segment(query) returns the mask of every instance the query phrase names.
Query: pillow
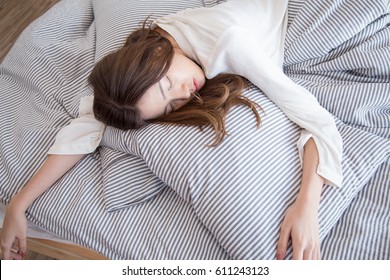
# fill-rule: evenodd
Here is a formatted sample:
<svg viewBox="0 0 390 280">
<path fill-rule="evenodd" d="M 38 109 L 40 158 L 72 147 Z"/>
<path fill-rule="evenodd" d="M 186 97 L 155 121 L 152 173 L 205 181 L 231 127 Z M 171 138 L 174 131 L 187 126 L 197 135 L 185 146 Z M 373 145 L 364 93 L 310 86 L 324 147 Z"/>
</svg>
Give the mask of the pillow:
<svg viewBox="0 0 390 280">
<path fill-rule="evenodd" d="M 109 53 L 121 47 L 124 43 L 131 31 L 136 30 L 148 15 L 152 19 L 188 8 L 193 8 L 202 6 L 209 7 L 225 1 L 215 0 L 193 0 L 189 1 L 173 0 L 153 1 L 155 0 L 139 1 L 123 0 L 105 1 L 93 0 L 92 2 L 95 20 L 96 32 L 96 44 L 95 61 L 98 61 Z M 103 178 L 103 193 L 107 210 L 112 211 L 118 210 L 144 201 L 149 199 L 159 192 L 163 187 L 162 182 L 149 169 L 143 162 L 132 155 L 117 154 L 102 147 L 99 151 L 105 155 L 111 155 L 102 157 Z M 292 12 L 289 14 L 290 22 L 297 12 L 302 5 L 302 1 L 290 1 L 289 8 Z M 136 162 L 136 173 L 132 167 L 132 162 Z M 128 188 L 123 188 L 123 182 L 128 184 Z M 121 178 L 119 179 L 119 169 Z M 143 168 L 140 167 L 144 164 Z"/>
<path fill-rule="evenodd" d="M 206 1 L 198 0 L 145 0 L 141 1 L 133 0 L 116 0 L 110 1 L 92 0 L 96 24 L 96 62 L 107 54 L 121 47 L 131 32 L 141 26 L 141 25 L 147 17 L 152 20 L 162 16 L 178 12 L 187 8 L 194 8 L 204 6 L 212 6 L 217 4 L 218 0 L 210 0 Z"/>
<path fill-rule="evenodd" d="M 216 149 L 205 146 L 213 140 L 213 133 L 208 129 L 201 133 L 195 127 L 182 127 L 167 125 L 150 125 L 137 131 L 122 131 L 109 127 L 104 134 L 102 145 L 143 158 L 150 169 L 185 200 L 191 204 L 200 219 L 232 257 L 236 259 L 268 259 L 274 256 L 281 222 L 287 209 L 294 201 L 299 188 L 301 176 L 301 168 L 296 147 L 296 143 L 299 137 L 300 128 L 286 118 L 283 113 L 258 90 L 246 93 L 248 97 L 261 104 L 265 112 L 262 126 L 256 130 L 253 114 L 247 109 L 240 107 L 232 109 L 227 120 L 229 135 Z M 338 126 L 344 141 L 343 171 L 344 175 L 343 185 L 339 188 L 325 186 L 319 214 L 320 228 L 320 237 L 324 238 L 356 195 L 373 174 L 378 166 L 384 161 L 390 152 L 389 141 L 346 125 L 338 121 Z"/>
<path fill-rule="evenodd" d="M 104 135 L 102 145 L 139 157 L 144 159 L 147 166 L 166 184 L 173 189 L 186 201 L 191 204 L 200 220 L 230 255 L 233 259 L 274 259 L 281 222 L 288 207 L 293 203 L 298 192 L 301 178 L 301 169 L 296 146 L 300 128 L 286 118 L 284 114 L 257 89 L 245 92 L 246 96 L 259 103 L 264 108 L 263 123 L 259 130 L 255 128 L 255 120 L 249 109 L 241 107 L 234 107 L 229 114 L 227 120 L 227 127 L 229 134 L 220 146 L 213 149 L 205 146 L 213 141 L 213 132 L 207 128 L 202 132 L 193 127 L 152 124 L 139 130 L 130 130 L 125 132 L 108 127 Z M 344 143 L 343 165 L 344 181 L 340 188 L 324 186 L 319 213 L 320 236 L 322 240 L 339 219 L 352 200 L 374 173 L 378 166 L 387 159 L 390 152 L 389 140 L 344 123 L 336 118 L 336 122 Z M 316 60 L 307 60 L 298 82 L 305 82 L 305 78 L 319 77 L 317 83 L 307 83 L 320 91 L 322 87 L 327 87 L 327 95 L 320 99 L 320 104 L 326 100 L 338 108 L 342 107 L 345 113 L 349 111 L 349 104 L 339 101 L 340 87 L 343 93 L 360 90 L 360 77 L 348 77 L 344 84 L 333 90 L 322 79 L 327 70 L 310 72 L 311 66 L 326 65 L 329 57 L 316 57 Z M 309 17 L 296 16 L 293 22 L 294 26 L 326 25 L 345 17 L 345 5 L 340 9 L 333 1 L 326 2 L 327 8 L 334 8 L 335 12 L 321 18 L 321 22 L 311 22 Z M 332 51 L 333 68 L 336 73 L 345 71 L 345 59 L 342 54 L 351 51 L 342 47 Z M 323 3 L 308 2 L 301 8 L 306 12 L 318 10 Z M 360 97 L 370 103 L 370 91 L 360 91 Z M 321 34 L 306 32 L 305 39 L 312 37 L 311 43 Z M 379 111 L 371 117 L 383 119 L 385 112 Z M 351 14 L 362 7 L 351 5 L 348 11 Z M 332 36 L 329 32 L 339 32 L 335 29 L 330 29 L 326 35 L 331 41 Z M 384 57 L 378 52 L 377 61 L 383 61 Z M 358 48 L 360 44 L 356 43 L 352 46 Z M 339 61 L 333 62 L 337 54 Z M 366 32 L 374 32 L 372 28 Z M 297 56 L 305 50 L 301 49 Z M 292 57 L 296 54 L 290 51 Z"/>
<path fill-rule="evenodd" d="M 99 151 L 101 156 L 102 170 L 103 175 L 102 180 L 103 194 L 105 206 L 107 211 L 110 212 L 126 208 L 132 205 L 143 202 L 152 198 L 161 191 L 163 190 L 166 185 L 148 168 L 143 159 L 103 147 L 99 147 Z"/>
<path fill-rule="evenodd" d="M 195 0 L 159 0 L 161 1 L 149 0 L 138 1 L 132 0 L 118 0 L 110 1 L 92 0 L 96 29 L 96 46 L 95 61 L 99 60 L 109 53 L 121 47 L 131 32 L 139 27 L 142 22 L 149 16 L 152 19 L 188 8 L 193 8 L 203 6 L 210 6 L 214 5 L 219 1 L 207 0 L 209 1 Z M 102 146 L 99 151 L 102 155 L 103 191 L 107 211 L 115 211 L 142 202 L 151 198 L 164 188 L 164 183 L 150 171 L 143 160 L 134 156 L 112 151 Z M 126 184 L 126 188 L 122 187 Z"/>
<path fill-rule="evenodd" d="M 130 33 L 138 27 L 148 15 L 152 19 L 188 8 L 193 8 L 202 6 L 209 7 L 225 1 L 217 0 L 165 0 L 157 1 L 151 0 L 141 1 L 123 0 L 105 1 L 93 0 L 92 2 L 95 20 L 96 32 L 96 44 L 95 61 L 98 61 L 106 55 L 122 46 Z M 106 149 L 106 147 L 101 147 L 100 152 L 104 155 L 108 155 L 102 157 L 103 187 L 103 191 L 106 207 L 108 211 L 115 211 L 144 201 L 149 199 L 159 192 L 163 187 L 162 183 L 149 169 L 143 162 L 132 155 L 126 155 L 115 153 Z M 289 8 L 291 11 L 289 14 L 289 23 L 303 4 L 302 0 L 290 1 Z M 133 172 L 132 163 L 136 161 L 136 172 Z M 129 186 L 123 189 L 124 182 Z M 143 168 L 140 167 L 144 164 Z"/>
</svg>

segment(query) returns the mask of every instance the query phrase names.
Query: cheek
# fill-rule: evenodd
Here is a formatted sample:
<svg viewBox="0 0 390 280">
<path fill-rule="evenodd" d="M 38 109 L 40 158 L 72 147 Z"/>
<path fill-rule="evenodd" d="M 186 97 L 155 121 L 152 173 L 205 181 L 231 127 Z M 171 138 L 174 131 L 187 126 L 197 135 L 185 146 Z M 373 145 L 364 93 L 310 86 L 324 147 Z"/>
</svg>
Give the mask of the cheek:
<svg viewBox="0 0 390 280">
<path fill-rule="evenodd" d="M 172 76 L 176 75 L 182 79 L 187 80 L 188 78 L 192 78 L 191 79 L 195 76 L 198 80 L 200 79 L 205 80 L 205 76 L 204 72 L 200 66 L 190 59 L 184 56 L 176 57 L 171 65 L 170 74 Z"/>
<path fill-rule="evenodd" d="M 176 101 L 175 107 L 177 107 L 174 109 L 178 109 L 182 107 L 188 103 L 190 99 L 186 99 L 188 100 L 184 100 Z"/>
<path fill-rule="evenodd" d="M 199 65 L 194 62 L 194 70 L 198 77 L 198 78 L 202 78 L 204 81 L 205 77 L 205 74 L 203 70 Z"/>
<path fill-rule="evenodd" d="M 194 71 L 198 72 L 199 74 L 203 74 L 204 73 L 202 68 L 197 64 L 194 62 L 193 63 L 193 67 Z"/>
<path fill-rule="evenodd" d="M 183 56 L 183 58 L 182 56 L 179 63 L 180 63 L 182 69 L 186 69 L 182 72 L 185 72 L 189 74 L 193 74 L 195 73 L 199 74 L 203 72 L 199 65 L 197 64 L 192 60 L 188 58 Z"/>
<path fill-rule="evenodd" d="M 145 120 L 149 120 L 154 119 L 161 116 L 164 112 L 164 108 L 161 99 L 159 99 L 157 88 L 153 87 L 145 93 L 138 102 L 137 106 L 141 113 L 141 118 Z"/>
<path fill-rule="evenodd" d="M 161 107 L 160 104 L 159 104 L 155 102 L 150 102 L 146 104 L 140 104 L 138 107 L 141 113 L 141 118 L 144 120 L 152 120 L 157 118 L 163 115 L 164 113 L 164 108 Z"/>
</svg>

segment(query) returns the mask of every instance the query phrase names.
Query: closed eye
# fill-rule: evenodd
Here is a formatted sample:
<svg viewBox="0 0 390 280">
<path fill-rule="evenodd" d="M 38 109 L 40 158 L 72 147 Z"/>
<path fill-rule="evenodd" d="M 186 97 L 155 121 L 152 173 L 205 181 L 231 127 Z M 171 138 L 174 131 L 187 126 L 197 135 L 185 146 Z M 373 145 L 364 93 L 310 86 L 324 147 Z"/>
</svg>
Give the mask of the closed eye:
<svg viewBox="0 0 390 280">
<path fill-rule="evenodd" d="M 171 79 L 167 76 L 166 77 L 169 82 L 169 86 L 168 90 L 171 90 L 173 87 L 173 83 Z"/>
</svg>

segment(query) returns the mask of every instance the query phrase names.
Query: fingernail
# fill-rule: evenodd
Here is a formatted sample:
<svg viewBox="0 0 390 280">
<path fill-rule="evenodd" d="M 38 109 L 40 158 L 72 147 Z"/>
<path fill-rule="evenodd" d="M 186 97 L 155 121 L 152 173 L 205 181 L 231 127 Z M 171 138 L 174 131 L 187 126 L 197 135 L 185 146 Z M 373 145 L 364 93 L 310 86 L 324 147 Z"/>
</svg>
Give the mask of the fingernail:
<svg viewBox="0 0 390 280">
<path fill-rule="evenodd" d="M 26 257 L 26 252 L 21 252 L 20 254 L 22 258 Z"/>
<path fill-rule="evenodd" d="M 279 261 L 280 260 L 284 259 L 284 254 L 280 252 L 278 252 L 276 253 L 276 257 Z"/>
</svg>

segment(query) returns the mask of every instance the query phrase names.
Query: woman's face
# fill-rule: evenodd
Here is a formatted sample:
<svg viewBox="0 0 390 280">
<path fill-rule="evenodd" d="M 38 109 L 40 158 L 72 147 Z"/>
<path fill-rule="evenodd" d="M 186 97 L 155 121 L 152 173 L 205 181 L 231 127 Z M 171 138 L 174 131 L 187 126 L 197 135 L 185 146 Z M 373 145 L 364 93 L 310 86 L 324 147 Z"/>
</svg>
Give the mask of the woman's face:
<svg viewBox="0 0 390 280">
<path fill-rule="evenodd" d="M 140 110 L 142 119 L 147 120 L 155 119 L 163 115 L 165 115 L 181 107 L 187 103 L 195 92 L 197 92 L 205 85 L 205 75 L 202 69 L 193 61 L 180 52 L 175 52 L 172 63 L 166 75 L 157 83 L 148 89 L 139 101 L 137 105 Z"/>
</svg>

